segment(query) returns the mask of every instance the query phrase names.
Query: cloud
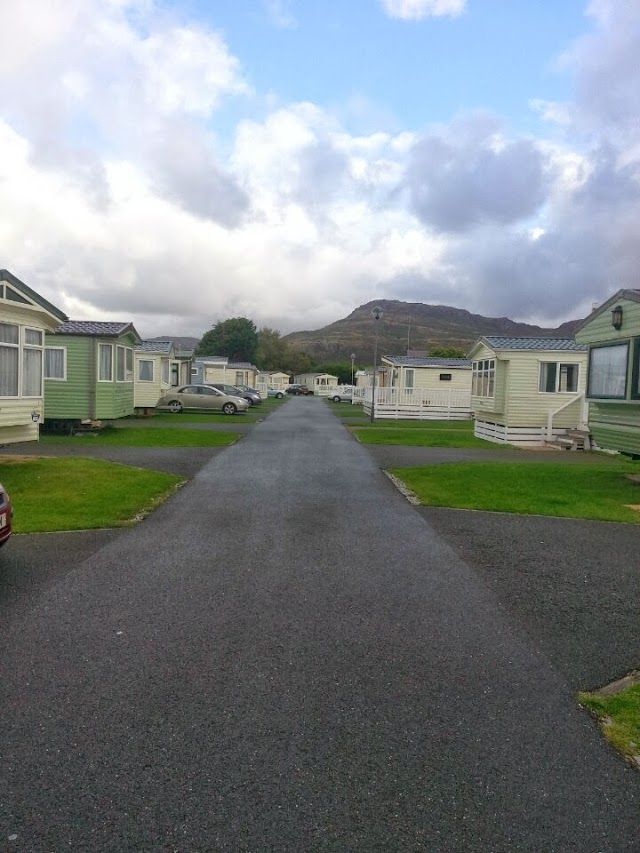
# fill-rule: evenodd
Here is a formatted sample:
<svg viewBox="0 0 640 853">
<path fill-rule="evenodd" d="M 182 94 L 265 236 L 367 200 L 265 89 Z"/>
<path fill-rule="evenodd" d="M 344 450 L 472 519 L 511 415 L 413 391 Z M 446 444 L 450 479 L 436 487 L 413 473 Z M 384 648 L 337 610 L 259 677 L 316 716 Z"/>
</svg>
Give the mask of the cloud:
<svg viewBox="0 0 640 853">
<path fill-rule="evenodd" d="M 293 29 L 297 27 L 297 22 L 292 11 L 292 0 L 262 0 L 269 18 L 273 25 L 281 29 Z"/>
<path fill-rule="evenodd" d="M 412 210 L 427 225 L 444 231 L 462 231 L 480 223 L 493 222 L 504 225 L 533 215 L 545 200 L 548 187 L 543 154 L 534 142 L 526 139 L 505 140 L 500 132 L 498 123 L 488 117 L 479 116 L 463 121 L 457 121 L 443 132 L 426 134 L 413 146 L 407 170 L 406 181 Z"/>
<path fill-rule="evenodd" d="M 600 2 L 590 7 L 591 33 L 569 48 L 562 60 L 576 81 L 576 96 L 560 105 L 535 98 L 531 106 L 550 121 L 549 137 L 517 134 L 501 117 L 473 113 L 418 131 L 368 116 L 364 132 L 349 131 L 337 112 L 312 103 L 253 98 L 241 64 L 220 33 L 199 24 L 175 20 L 149 0 L 69 0 L 52 11 L 51 3 L 34 0 L 26 14 L 22 4 L 0 4 L 0 20 L 5 46 L 0 57 L 0 206 L 11 213 L 0 220 L 1 263 L 74 317 L 133 319 L 143 334 L 199 334 L 218 319 L 242 313 L 283 331 L 317 327 L 349 313 L 358 304 L 382 296 L 457 305 L 479 312 L 554 323 L 582 312 L 620 286 L 640 286 L 637 226 L 640 216 L 640 131 L 631 117 L 638 114 L 636 84 L 638 71 L 630 65 L 639 5 Z M 598 92 L 598 68 L 611 89 L 612 104 Z M 217 129 L 240 114 L 225 137 Z M 227 102 L 234 107 L 218 121 Z"/>
<path fill-rule="evenodd" d="M 445 16 L 454 17 L 458 16 L 464 12 L 466 5 L 466 0 L 380 0 L 381 6 L 389 17 L 404 20 L 422 20 L 429 17 L 441 17 Z"/>
</svg>

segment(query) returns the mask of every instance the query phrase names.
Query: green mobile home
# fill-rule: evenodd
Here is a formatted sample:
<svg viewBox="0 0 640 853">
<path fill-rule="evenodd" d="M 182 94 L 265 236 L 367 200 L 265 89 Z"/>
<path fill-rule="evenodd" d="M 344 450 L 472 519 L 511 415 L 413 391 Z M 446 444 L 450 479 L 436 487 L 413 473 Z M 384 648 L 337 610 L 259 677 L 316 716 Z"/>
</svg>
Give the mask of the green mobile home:
<svg viewBox="0 0 640 853">
<path fill-rule="evenodd" d="M 527 445 L 542 445 L 546 442 L 561 439 L 571 430 L 583 428 L 586 417 L 584 395 L 586 376 L 587 348 L 571 339 L 527 338 L 487 336 L 479 339 L 470 352 L 472 367 L 471 405 L 475 422 L 475 436 L 494 442 Z"/>
<path fill-rule="evenodd" d="M 134 413 L 134 347 L 140 343 L 140 337 L 131 323 L 115 322 L 67 321 L 45 337 L 45 402 L 44 415 L 46 421 L 76 422 L 117 419 Z"/>
<path fill-rule="evenodd" d="M 43 352 L 46 332 L 51 331 L 68 318 L 62 312 L 38 294 L 7 270 L 1 269 L 0 274 L 0 445 L 39 439 L 39 425 L 43 412 Z"/>
<path fill-rule="evenodd" d="M 619 291 L 591 314 L 580 326 L 576 332 L 576 340 L 589 348 L 587 395 L 589 410 L 588 425 L 595 443 L 603 449 L 615 450 L 636 456 L 640 456 L 640 289 L 624 289 Z"/>
</svg>

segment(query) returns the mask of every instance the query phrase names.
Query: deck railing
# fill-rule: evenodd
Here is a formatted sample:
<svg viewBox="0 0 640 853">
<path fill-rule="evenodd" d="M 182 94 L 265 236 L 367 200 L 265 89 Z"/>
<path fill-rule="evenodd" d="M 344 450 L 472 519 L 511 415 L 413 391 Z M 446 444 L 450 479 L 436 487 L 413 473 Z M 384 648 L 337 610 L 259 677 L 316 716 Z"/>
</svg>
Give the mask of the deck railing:
<svg viewBox="0 0 640 853">
<path fill-rule="evenodd" d="M 462 420 L 471 418 L 471 391 L 450 389 L 444 390 L 436 389 L 432 390 L 419 388 L 409 389 L 390 387 L 377 387 L 376 391 L 375 410 L 375 419 L 433 419 Z M 372 388 L 365 388 L 363 399 L 364 411 L 370 415 L 372 403 Z"/>
</svg>

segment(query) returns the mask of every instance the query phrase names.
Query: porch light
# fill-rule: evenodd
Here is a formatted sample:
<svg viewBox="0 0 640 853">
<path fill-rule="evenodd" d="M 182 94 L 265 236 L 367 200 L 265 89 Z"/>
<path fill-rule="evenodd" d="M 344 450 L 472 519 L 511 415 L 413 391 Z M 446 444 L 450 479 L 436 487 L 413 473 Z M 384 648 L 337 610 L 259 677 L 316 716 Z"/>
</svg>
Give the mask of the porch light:
<svg viewBox="0 0 640 853">
<path fill-rule="evenodd" d="M 621 328 L 623 320 L 623 309 L 621 305 L 618 305 L 612 309 L 611 316 L 611 322 L 613 327 L 617 330 Z"/>
<path fill-rule="evenodd" d="M 38 423 L 40 418 L 40 413 L 34 410 L 33 410 L 31 414 L 31 419 L 33 423 Z"/>
</svg>

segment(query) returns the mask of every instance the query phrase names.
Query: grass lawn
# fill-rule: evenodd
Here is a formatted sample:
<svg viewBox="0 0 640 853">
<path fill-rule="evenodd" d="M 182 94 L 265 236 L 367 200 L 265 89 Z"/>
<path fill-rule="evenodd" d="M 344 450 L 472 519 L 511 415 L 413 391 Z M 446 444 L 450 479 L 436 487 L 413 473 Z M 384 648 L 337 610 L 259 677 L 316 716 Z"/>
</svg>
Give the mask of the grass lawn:
<svg viewBox="0 0 640 853">
<path fill-rule="evenodd" d="M 147 513 L 170 494 L 183 479 L 174 475 L 135 468 L 105 461 L 83 458 L 43 458 L 15 459 L 4 457 L 0 466 L 0 477 L 11 498 L 14 509 L 13 531 L 17 533 L 29 533 L 122 526 Z"/>
<path fill-rule="evenodd" d="M 581 705 L 589 710 L 598 719 L 604 735 L 620 753 L 640 768 L 640 685 L 636 684 L 612 695 L 603 695 L 599 693 L 579 693 L 578 698 Z"/>
<path fill-rule="evenodd" d="M 144 429 L 132 427 L 107 428 L 99 433 L 83 436 L 62 436 L 42 435 L 40 441 L 41 446 L 73 443 L 77 447 L 98 446 L 149 447 L 195 447 L 224 446 L 232 444 L 239 438 L 237 433 L 221 431 L 206 431 L 191 429 L 170 429 L 159 427 L 151 427 Z"/>
<path fill-rule="evenodd" d="M 499 463 L 479 462 L 449 463 L 440 465 L 393 469 L 392 473 L 404 482 L 418 497 L 422 504 L 458 508 L 636 523 L 640 522 L 640 485 L 627 479 L 625 475 L 639 472 L 639 466 L 631 462 L 593 462 L 590 457 L 583 463 Z"/>
<path fill-rule="evenodd" d="M 362 427 L 358 426 L 352 427 L 352 431 L 358 440 L 364 444 L 401 445 L 406 446 L 464 448 L 477 448 L 490 449 L 490 445 L 485 441 L 474 436 L 472 427 L 468 425 L 464 429 L 458 426 L 444 428 L 430 427 L 417 428 L 413 422 L 411 426 L 384 426 Z"/>
</svg>

